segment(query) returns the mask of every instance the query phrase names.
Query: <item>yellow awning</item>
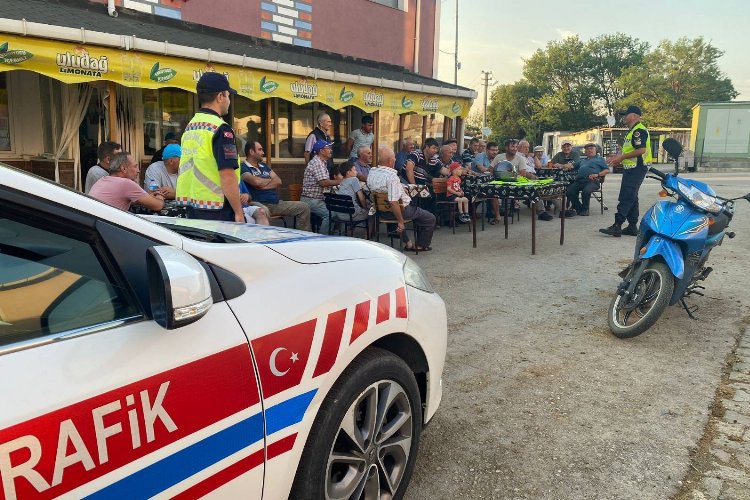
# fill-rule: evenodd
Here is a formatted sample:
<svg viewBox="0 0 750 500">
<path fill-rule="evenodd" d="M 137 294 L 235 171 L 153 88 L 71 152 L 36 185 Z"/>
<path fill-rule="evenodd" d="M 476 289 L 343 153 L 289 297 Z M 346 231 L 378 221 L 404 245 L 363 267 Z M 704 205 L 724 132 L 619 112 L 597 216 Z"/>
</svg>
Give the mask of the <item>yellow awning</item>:
<svg viewBox="0 0 750 500">
<path fill-rule="evenodd" d="M 68 83 L 77 83 L 106 80 L 130 87 L 155 89 L 174 86 L 195 93 L 195 85 L 202 73 L 212 71 L 223 73 L 240 95 L 256 101 L 272 97 L 277 97 L 299 104 L 316 101 L 338 109 L 351 104 L 367 112 L 384 110 L 399 114 L 414 112 L 423 115 L 438 113 L 451 118 L 468 115 L 472 100 L 466 98 L 442 96 L 308 78 L 256 69 L 112 48 L 40 38 L 0 34 L 0 71 L 29 70 Z"/>
</svg>

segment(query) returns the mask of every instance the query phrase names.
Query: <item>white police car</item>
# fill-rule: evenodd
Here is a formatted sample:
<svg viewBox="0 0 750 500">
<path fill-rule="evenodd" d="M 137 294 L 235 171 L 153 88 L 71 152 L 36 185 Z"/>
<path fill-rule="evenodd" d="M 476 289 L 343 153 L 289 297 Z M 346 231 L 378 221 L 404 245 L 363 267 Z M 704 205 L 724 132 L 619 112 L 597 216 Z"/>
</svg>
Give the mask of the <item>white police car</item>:
<svg viewBox="0 0 750 500">
<path fill-rule="evenodd" d="M 52 183 L 0 164 L 0 490 L 2 498 L 122 498 L 219 496 L 229 498 L 397 498 L 404 494 L 415 462 L 421 430 L 439 405 L 447 334 L 445 307 L 415 263 L 386 247 L 361 240 L 327 237 L 276 228 L 171 219 L 162 220 L 166 227 L 118 210 Z"/>
</svg>

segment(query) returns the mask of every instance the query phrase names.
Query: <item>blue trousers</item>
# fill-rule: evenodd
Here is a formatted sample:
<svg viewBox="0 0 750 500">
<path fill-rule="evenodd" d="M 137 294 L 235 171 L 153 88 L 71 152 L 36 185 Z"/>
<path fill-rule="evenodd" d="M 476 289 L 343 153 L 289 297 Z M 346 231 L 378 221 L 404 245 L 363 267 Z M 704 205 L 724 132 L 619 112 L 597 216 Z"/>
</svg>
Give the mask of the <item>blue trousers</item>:
<svg viewBox="0 0 750 500">
<path fill-rule="evenodd" d="M 645 166 L 637 167 L 624 169 L 620 191 L 618 199 L 617 213 L 615 215 L 615 223 L 620 226 L 626 221 L 631 224 L 637 224 L 639 215 L 638 192 L 649 168 Z"/>
</svg>

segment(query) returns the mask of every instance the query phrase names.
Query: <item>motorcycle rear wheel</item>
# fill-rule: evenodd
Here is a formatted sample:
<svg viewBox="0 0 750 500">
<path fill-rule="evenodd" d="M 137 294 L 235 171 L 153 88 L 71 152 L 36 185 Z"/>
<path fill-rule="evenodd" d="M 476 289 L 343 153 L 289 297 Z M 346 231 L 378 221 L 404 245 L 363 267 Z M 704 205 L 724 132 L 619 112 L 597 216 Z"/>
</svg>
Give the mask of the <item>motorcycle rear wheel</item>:
<svg viewBox="0 0 750 500">
<path fill-rule="evenodd" d="M 623 295 L 616 295 L 609 306 L 608 321 L 610 329 L 614 335 L 620 338 L 632 338 L 646 331 L 657 321 L 670 301 L 674 288 L 674 277 L 670 269 L 665 263 L 658 261 L 651 261 L 643 271 L 635 288 L 633 300 L 627 302 Z"/>
</svg>

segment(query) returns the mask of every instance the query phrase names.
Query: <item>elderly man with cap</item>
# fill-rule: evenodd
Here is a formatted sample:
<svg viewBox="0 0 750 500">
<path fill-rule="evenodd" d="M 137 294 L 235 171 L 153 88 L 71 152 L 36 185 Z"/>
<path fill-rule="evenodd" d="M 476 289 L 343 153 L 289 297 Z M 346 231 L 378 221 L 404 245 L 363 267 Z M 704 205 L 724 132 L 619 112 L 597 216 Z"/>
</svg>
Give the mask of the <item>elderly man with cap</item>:
<svg viewBox="0 0 750 500">
<path fill-rule="evenodd" d="M 580 154 L 576 151 L 572 151 L 572 143 L 568 140 L 564 140 L 561 145 L 561 151 L 555 154 L 551 160 L 552 168 L 561 168 L 567 170 L 572 170 L 577 164 L 580 159 Z"/>
<path fill-rule="evenodd" d="M 311 213 L 316 215 L 322 219 L 320 230 L 321 234 L 328 234 L 329 217 L 329 213 L 324 201 L 324 188 L 339 185 L 341 182 L 341 176 L 335 179 L 331 179 L 327 165 L 328 160 L 332 157 L 332 143 L 324 140 L 318 140 L 313 146 L 311 151 L 312 157 L 305 169 L 303 177 L 303 183 L 300 201 L 308 205 Z"/>
<path fill-rule="evenodd" d="M 176 184 L 181 155 L 181 145 L 172 143 L 166 146 L 162 154 L 162 160 L 154 162 L 147 168 L 144 177 L 144 189 L 154 193 L 159 193 L 166 199 L 171 200 L 175 199 Z"/>
<path fill-rule="evenodd" d="M 536 146 L 533 151 L 533 158 L 535 166 L 535 169 L 547 168 L 549 162 L 549 158 L 546 154 L 543 146 Z"/>
<path fill-rule="evenodd" d="M 623 234 L 637 236 L 639 211 L 638 200 L 638 192 L 652 162 L 652 152 L 649 132 L 641 122 L 641 109 L 637 106 L 631 105 L 624 111 L 619 113 L 623 121 L 629 128 L 624 140 L 621 154 L 610 157 L 607 162 L 611 167 L 622 163 L 623 173 L 614 225 L 599 230 L 603 233 L 617 237 Z M 630 224 L 623 230 L 622 225 L 626 221 Z"/>
<path fill-rule="evenodd" d="M 233 130 L 222 118 L 229 112 L 231 96 L 236 94 L 223 74 L 212 72 L 206 72 L 200 78 L 197 84 L 197 93 L 200 109 L 188 124 L 182 136 L 181 145 L 182 153 L 176 187 L 176 200 L 187 207 L 188 218 L 245 222 L 240 197 L 239 185 L 240 179 L 240 162 Z"/>
<path fill-rule="evenodd" d="M 584 148 L 586 157 L 581 161 L 577 173 L 576 178 L 568 187 L 566 194 L 574 209 L 578 215 L 589 216 L 589 204 L 592 193 L 598 190 L 602 178 L 609 173 L 609 167 L 601 156 L 598 156 L 596 144 L 592 143 L 587 143 Z M 581 200 L 579 200 L 579 193 L 581 193 Z"/>
</svg>

